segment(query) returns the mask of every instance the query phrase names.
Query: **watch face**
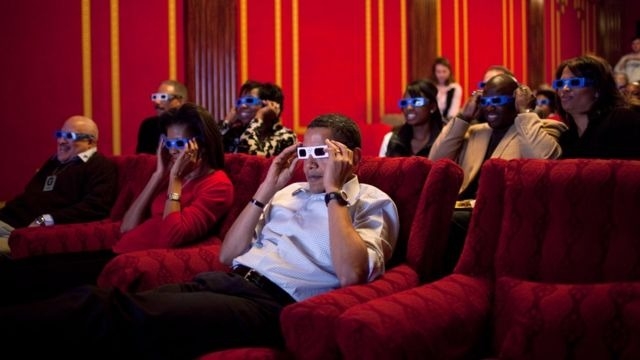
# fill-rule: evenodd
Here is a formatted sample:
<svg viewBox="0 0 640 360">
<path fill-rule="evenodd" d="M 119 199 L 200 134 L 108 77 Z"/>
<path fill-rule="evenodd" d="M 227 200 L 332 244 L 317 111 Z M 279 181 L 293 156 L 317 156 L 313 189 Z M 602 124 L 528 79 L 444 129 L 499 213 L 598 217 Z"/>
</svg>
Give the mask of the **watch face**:
<svg viewBox="0 0 640 360">
<path fill-rule="evenodd" d="M 325 203 L 328 205 L 331 200 L 336 200 L 340 205 L 344 206 L 348 205 L 348 198 L 347 194 L 343 191 L 339 192 L 331 192 L 326 194 L 325 197 Z"/>
</svg>

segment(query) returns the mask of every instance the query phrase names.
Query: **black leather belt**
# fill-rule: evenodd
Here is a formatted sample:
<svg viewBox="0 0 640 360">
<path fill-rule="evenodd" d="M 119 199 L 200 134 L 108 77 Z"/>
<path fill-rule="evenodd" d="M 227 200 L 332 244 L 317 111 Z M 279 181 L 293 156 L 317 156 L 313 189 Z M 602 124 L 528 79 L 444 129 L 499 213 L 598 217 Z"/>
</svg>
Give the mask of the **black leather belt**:
<svg viewBox="0 0 640 360">
<path fill-rule="evenodd" d="M 236 265 L 232 270 L 232 272 L 241 276 L 246 280 L 252 283 L 266 292 L 279 302 L 284 305 L 290 304 L 296 301 L 285 291 L 266 277 L 261 274 L 257 271 L 249 267 L 242 265 Z"/>
</svg>

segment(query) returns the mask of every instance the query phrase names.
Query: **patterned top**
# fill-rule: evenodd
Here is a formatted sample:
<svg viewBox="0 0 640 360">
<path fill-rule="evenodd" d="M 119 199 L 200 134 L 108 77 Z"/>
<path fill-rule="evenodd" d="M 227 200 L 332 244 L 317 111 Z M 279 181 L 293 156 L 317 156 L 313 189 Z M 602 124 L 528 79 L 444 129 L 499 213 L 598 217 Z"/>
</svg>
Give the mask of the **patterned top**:
<svg viewBox="0 0 640 360">
<path fill-rule="evenodd" d="M 297 140 L 296 134 L 290 129 L 286 127 L 279 121 L 273 124 L 271 131 L 273 134 L 265 136 L 261 133 L 264 131 L 264 121 L 255 117 L 236 141 L 234 143 L 238 146 L 228 146 L 224 151 L 231 152 L 246 153 L 252 155 L 259 155 L 269 157 L 278 155 L 283 150 L 287 147 L 294 144 Z"/>
<path fill-rule="evenodd" d="M 266 208 L 257 226 L 251 248 L 246 252 L 234 259 L 233 265 L 241 264 L 255 269 L 285 290 L 297 301 L 341 287 L 332 263 L 329 236 L 328 211 L 324 199 L 325 193 L 310 193 L 307 183 L 293 183 L 277 193 Z M 368 280 L 372 280 L 384 272 L 386 259 L 384 254 L 391 254 L 395 246 L 399 231 L 399 216 L 393 200 L 385 193 L 373 186 L 359 183 L 356 176 L 344 185 L 343 190 L 347 193 L 349 201 L 348 208 L 354 227 L 366 244 L 368 250 L 369 266 Z"/>
</svg>

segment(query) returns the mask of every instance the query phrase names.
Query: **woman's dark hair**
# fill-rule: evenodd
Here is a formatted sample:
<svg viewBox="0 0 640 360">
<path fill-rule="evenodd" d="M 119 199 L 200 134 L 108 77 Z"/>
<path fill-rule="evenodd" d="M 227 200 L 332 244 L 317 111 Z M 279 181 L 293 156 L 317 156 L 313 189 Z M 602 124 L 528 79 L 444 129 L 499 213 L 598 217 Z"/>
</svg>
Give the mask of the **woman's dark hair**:
<svg viewBox="0 0 640 360">
<path fill-rule="evenodd" d="M 262 83 L 257 81 L 251 80 L 247 80 L 242 84 L 240 89 L 239 92 L 239 96 L 241 96 L 244 94 L 249 93 L 251 90 L 262 87 Z"/>
<path fill-rule="evenodd" d="M 450 75 L 447 80 L 446 78 L 445 85 L 449 85 L 451 83 L 455 81 L 454 78 L 453 71 L 451 66 L 449 60 L 443 57 L 437 57 L 432 65 L 431 78 L 430 78 L 434 83 L 438 83 L 438 80 L 436 76 L 436 65 L 441 65 L 446 67 L 450 71 Z"/>
<path fill-rule="evenodd" d="M 584 55 L 566 60 L 559 65 L 556 71 L 555 78 L 560 79 L 563 71 L 566 67 L 577 77 L 582 77 L 590 79 L 593 83 L 593 87 L 596 91 L 598 95 L 594 103 L 589 111 L 589 115 L 600 112 L 608 112 L 617 107 L 626 106 L 626 101 L 617 87 L 614 79 L 611 66 L 607 61 L 600 57 L 593 55 Z M 560 103 L 558 111 L 561 116 L 566 119 L 570 116 L 562 107 Z"/>
<path fill-rule="evenodd" d="M 178 107 L 173 108 L 160 115 L 160 120 L 163 134 L 167 135 L 167 128 L 173 125 L 185 125 L 188 132 L 196 139 L 199 149 L 199 154 L 203 162 L 207 164 L 213 169 L 224 169 L 224 154 L 222 142 L 222 137 L 210 112 L 198 105 L 191 103 L 186 103 Z"/>
<path fill-rule="evenodd" d="M 344 115 L 336 113 L 330 113 L 321 115 L 312 120 L 306 129 L 315 128 L 326 128 L 330 129 L 332 134 L 331 139 L 342 143 L 350 149 L 361 148 L 361 134 L 358 125 L 350 118 Z"/>
<path fill-rule="evenodd" d="M 436 85 L 430 79 L 417 79 L 408 84 L 405 90 L 406 94 L 412 97 L 424 97 L 428 99 L 430 103 L 435 104 L 435 111 L 429 114 L 429 127 L 431 135 L 430 143 L 432 143 L 441 131 L 444 125 L 442 115 L 437 104 L 437 93 L 438 91 Z"/>
</svg>

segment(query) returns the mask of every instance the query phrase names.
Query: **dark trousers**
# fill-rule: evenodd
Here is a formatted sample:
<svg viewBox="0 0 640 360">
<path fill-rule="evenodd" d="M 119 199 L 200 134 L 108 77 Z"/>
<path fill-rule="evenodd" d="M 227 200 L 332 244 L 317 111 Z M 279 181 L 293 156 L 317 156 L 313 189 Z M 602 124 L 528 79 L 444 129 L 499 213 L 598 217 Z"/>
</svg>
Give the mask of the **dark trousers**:
<svg viewBox="0 0 640 360">
<path fill-rule="evenodd" d="M 465 240 L 468 231 L 469 225 L 471 219 L 472 209 L 468 209 L 455 209 L 453 213 L 450 228 L 447 246 L 445 252 L 445 260 L 444 262 L 445 274 L 448 274 L 452 272 L 459 259 Z"/>
<path fill-rule="evenodd" d="M 265 291 L 235 273 L 212 272 L 200 274 L 192 283 L 168 285 L 149 291 L 133 294 L 87 286 L 76 288 L 52 299 L 9 307 L 0 308 L 0 338 L 3 342 L 3 354 L 16 354 L 20 359 L 45 355 L 49 357 L 56 355 L 66 358 L 105 359 L 126 358 L 149 359 L 193 359 L 208 352 L 220 349 L 248 346 L 271 346 L 279 347 L 283 345 L 279 324 L 279 313 L 286 304 L 280 303 Z M 26 342 L 31 345 L 24 347 L 18 345 Z"/>
<path fill-rule="evenodd" d="M 51 254 L 20 259 L 14 259 L 6 258 L 0 259 L 0 288 L 3 292 L 0 296 L 0 306 L 29 302 L 54 296 L 78 286 L 88 284 L 95 284 L 97 278 L 104 267 L 115 255 L 110 249 L 101 251 Z"/>
</svg>

